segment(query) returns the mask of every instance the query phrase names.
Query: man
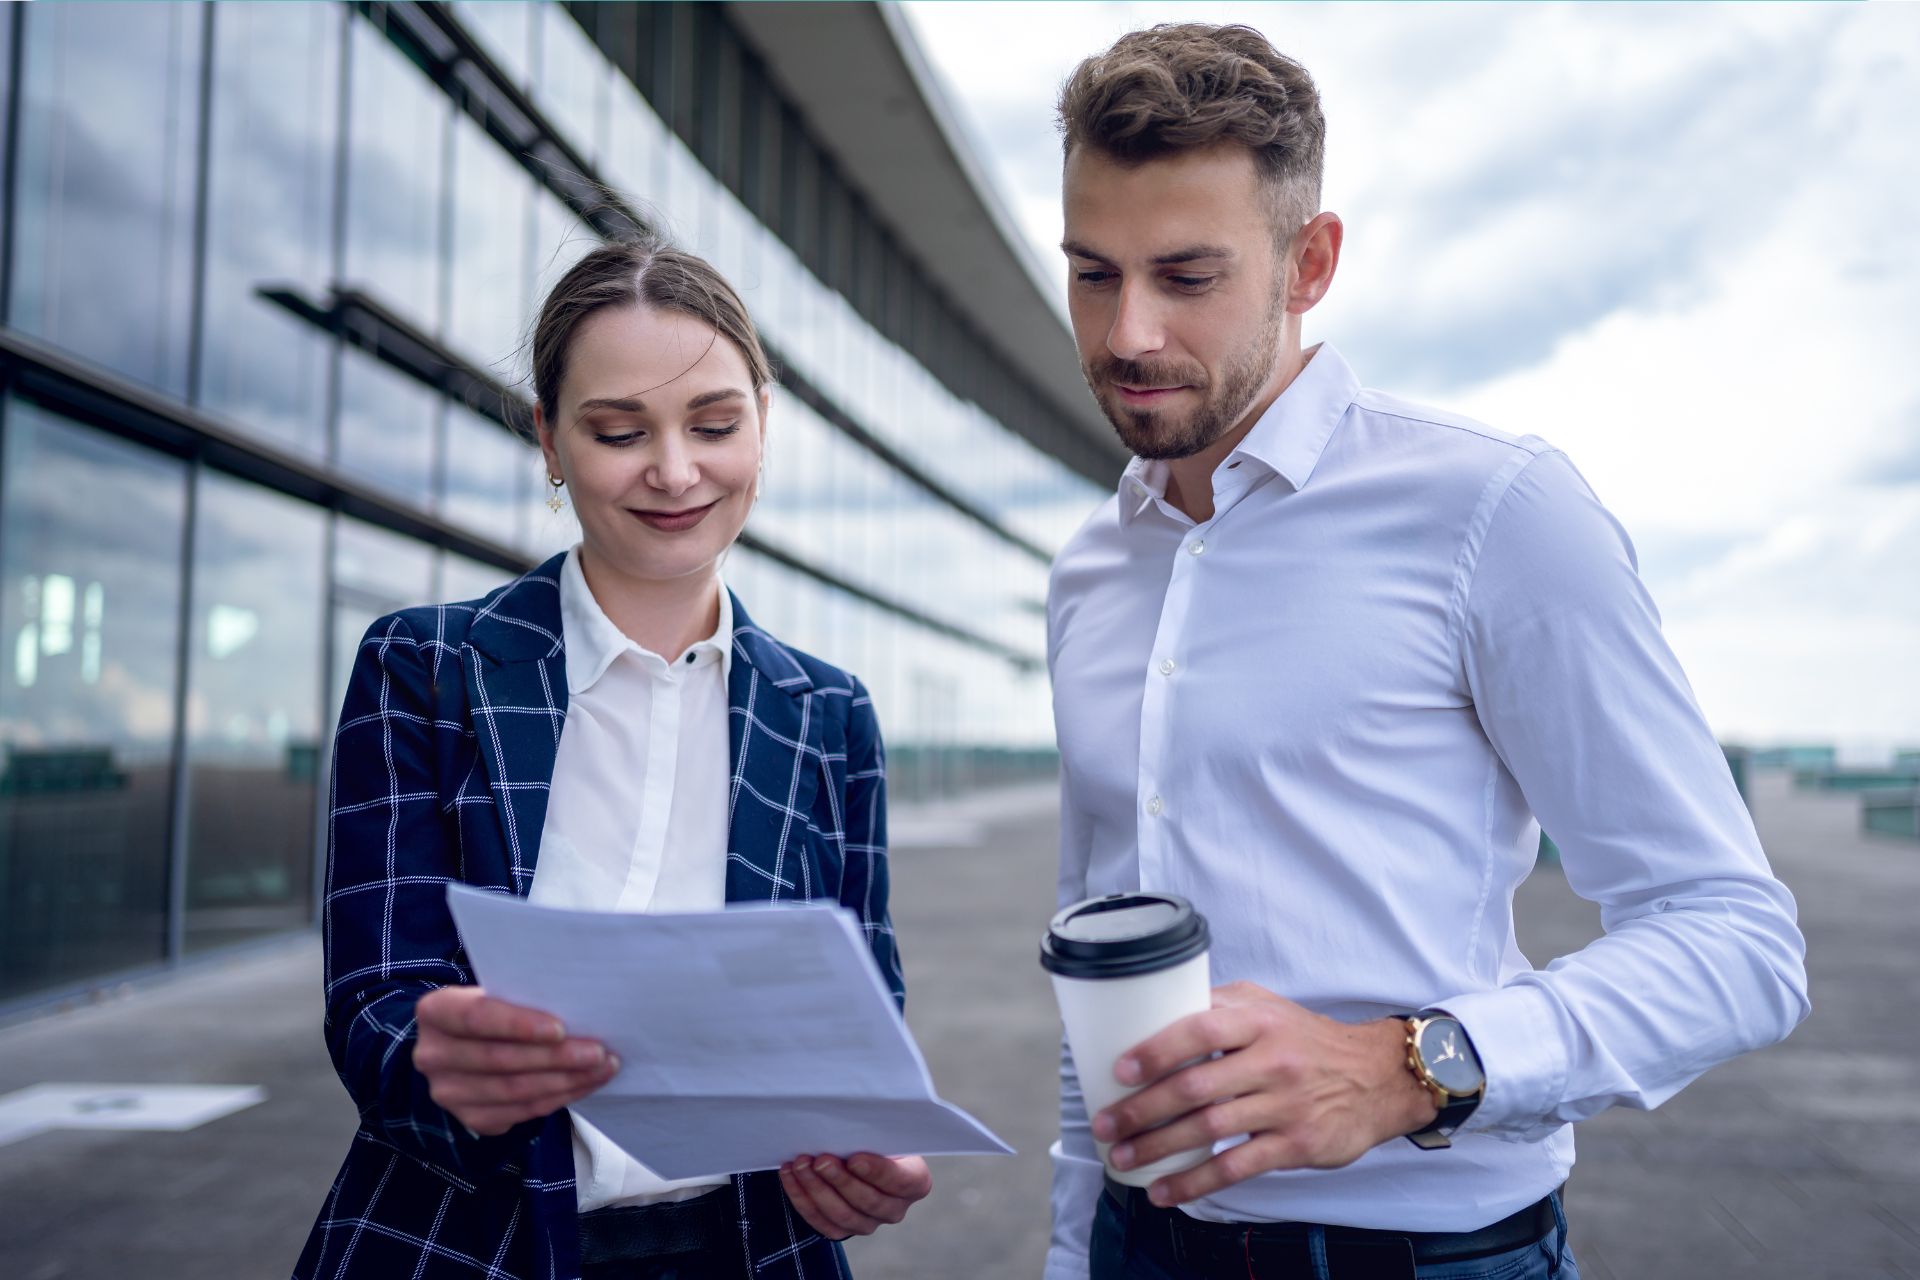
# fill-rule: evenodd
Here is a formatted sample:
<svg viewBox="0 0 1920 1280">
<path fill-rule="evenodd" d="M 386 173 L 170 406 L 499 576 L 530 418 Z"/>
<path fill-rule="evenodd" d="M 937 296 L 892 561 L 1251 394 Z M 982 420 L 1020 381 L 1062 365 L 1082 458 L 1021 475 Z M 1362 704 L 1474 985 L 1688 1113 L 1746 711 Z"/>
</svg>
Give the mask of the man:
<svg viewBox="0 0 1920 1280">
<path fill-rule="evenodd" d="M 1063 760 L 1062 902 L 1139 888 L 1186 896 L 1211 922 L 1215 1004 L 1122 1057 L 1119 1081 L 1150 1086 L 1091 1118 L 1066 1059 L 1048 1277 L 1574 1276 L 1557 1192 L 1573 1162 L 1572 1123 L 1613 1105 L 1654 1107 L 1712 1065 L 1783 1037 L 1806 1013 L 1804 950 L 1790 895 L 1771 874 L 1722 756 L 1661 633 L 1625 536 L 1565 457 L 1545 444 L 1366 390 L 1333 348 L 1301 349 L 1301 320 L 1333 284 L 1343 224 L 1318 206 L 1324 121 L 1308 74 L 1248 28 L 1175 25 L 1130 34 L 1077 69 L 1063 90 L 1065 240 L 1075 334 L 1089 387 L 1136 460 L 1056 562 L 1049 598 L 1049 657 Z M 1571 887 L 1601 906 L 1606 937 L 1536 973 L 1514 945 L 1511 897 L 1536 857 L 1539 818 L 1558 843 Z M 1122 1170 L 1217 1143 L 1210 1160 L 1141 1192 L 1103 1179 L 1096 1139 Z"/>
</svg>

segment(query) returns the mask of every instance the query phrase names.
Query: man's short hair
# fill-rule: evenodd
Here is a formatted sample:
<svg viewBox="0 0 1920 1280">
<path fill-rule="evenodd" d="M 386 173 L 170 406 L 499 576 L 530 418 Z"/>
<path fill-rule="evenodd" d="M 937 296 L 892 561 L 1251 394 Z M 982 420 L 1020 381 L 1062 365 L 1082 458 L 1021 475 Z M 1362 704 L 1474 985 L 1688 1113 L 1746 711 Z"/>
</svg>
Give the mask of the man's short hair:
<svg viewBox="0 0 1920 1280">
<path fill-rule="evenodd" d="M 1066 155 L 1087 146 L 1122 164 L 1138 164 L 1167 154 L 1224 143 L 1239 144 L 1251 150 L 1259 177 L 1274 198 L 1277 234 L 1288 239 L 1319 210 L 1325 129 L 1318 93 L 1305 67 L 1275 50 L 1262 34 L 1246 25 L 1161 24 L 1121 36 L 1109 49 L 1080 63 L 1062 88 L 1057 111 Z"/>
</svg>

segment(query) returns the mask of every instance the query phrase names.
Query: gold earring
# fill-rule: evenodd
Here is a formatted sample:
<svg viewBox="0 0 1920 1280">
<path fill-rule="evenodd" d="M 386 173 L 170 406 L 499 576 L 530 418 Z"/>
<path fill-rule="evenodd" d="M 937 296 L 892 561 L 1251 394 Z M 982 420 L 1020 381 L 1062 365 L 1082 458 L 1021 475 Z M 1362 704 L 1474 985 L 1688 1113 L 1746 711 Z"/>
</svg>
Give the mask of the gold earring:
<svg viewBox="0 0 1920 1280">
<path fill-rule="evenodd" d="M 550 475 L 547 480 L 554 490 L 546 500 L 546 504 L 553 513 L 558 514 L 566 504 L 559 491 L 563 487 L 565 482 L 562 478 Z"/>
</svg>

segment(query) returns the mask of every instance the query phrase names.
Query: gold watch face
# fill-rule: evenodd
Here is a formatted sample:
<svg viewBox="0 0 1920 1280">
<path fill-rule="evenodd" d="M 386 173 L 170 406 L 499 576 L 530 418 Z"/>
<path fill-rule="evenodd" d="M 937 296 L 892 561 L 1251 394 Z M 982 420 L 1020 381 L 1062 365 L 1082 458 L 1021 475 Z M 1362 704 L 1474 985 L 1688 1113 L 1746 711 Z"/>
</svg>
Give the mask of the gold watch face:
<svg viewBox="0 0 1920 1280">
<path fill-rule="evenodd" d="M 1424 1023 L 1417 1034 L 1416 1047 L 1426 1071 L 1437 1084 L 1451 1096 L 1464 1097 L 1477 1093 L 1484 1085 L 1484 1073 L 1460 1023 L 1450 1018 L 1435 1018 Z"/>
</svg>

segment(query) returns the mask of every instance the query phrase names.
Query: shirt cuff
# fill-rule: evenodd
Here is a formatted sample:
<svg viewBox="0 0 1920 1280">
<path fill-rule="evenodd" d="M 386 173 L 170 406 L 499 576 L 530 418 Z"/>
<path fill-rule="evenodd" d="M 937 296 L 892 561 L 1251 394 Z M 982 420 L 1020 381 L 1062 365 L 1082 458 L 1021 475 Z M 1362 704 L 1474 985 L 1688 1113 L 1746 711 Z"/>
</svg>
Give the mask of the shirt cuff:
<svg viewBox="0 0 1920 1280">
<path fill-rule="evenodd" d="M 1570 1057 L 1561 1029 L 1558 1006 L 1549 993 L 1537 985 L 1521 982 L 1501 989 L 1458 996 L 1436 1005 L 1463 1025 L 1481 1061 L 1486 1078 L 1485 1098 L 1458 1132 L 1530 1140 L 1545 1136 L 1562 1126 L 1554 1116 L 1566 1087 Z"/>
</svg>

